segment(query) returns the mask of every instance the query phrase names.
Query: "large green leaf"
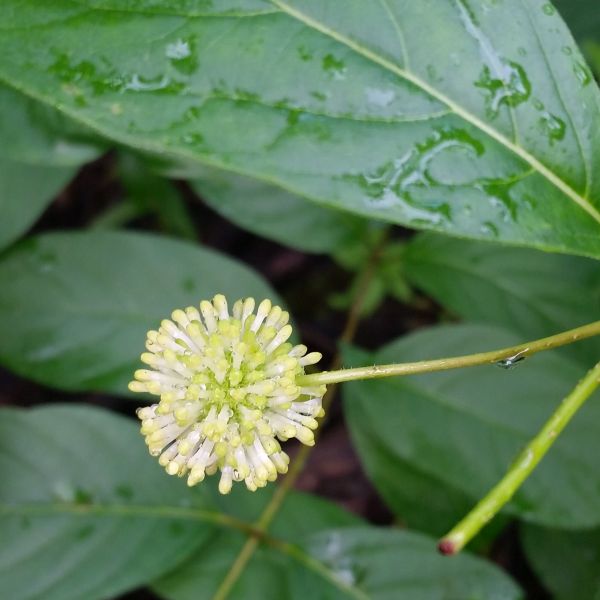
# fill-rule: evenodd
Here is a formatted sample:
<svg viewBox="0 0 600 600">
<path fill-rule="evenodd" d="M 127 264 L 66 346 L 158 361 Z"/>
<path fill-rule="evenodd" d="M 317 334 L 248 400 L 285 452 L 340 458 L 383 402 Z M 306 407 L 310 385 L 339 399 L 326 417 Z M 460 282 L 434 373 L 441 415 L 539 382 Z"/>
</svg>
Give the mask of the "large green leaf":
<svg viewBox="0 0 600 600">
<path fill-rule="evenodd" d="M 306 252 L 331 253 L 339 250 L 348 244 L 358 243 L 367 226 L 365 221 L 344 212 L 305 202 L 301 197 L 269 184 L 248 178 L 217 170 L 191 183 L 194 188 L 208 205 L 228 219 L 240 226 L 259 235 Z"/>
<path fill-rule="evenodd" d="M 545 585 L 553 593 L 554 600 L 597 600 L 600 596 L 600 529 L 580 531 L 562 531 L 529 525 L 522 528 L 521 535 L 525 552 L 535 571 Z"/>
<path fill-rule="evenodd" d="M 594 260 L 543 253 L 529 249 L 505 248 L 500 251 L 496 245 L 455 239 L 428 233 L 416 237 L 410 242 L 404 255 L 404 272 L 409 280 L 454 313 L 469 321 L 501 325 L 519 334 L 522 341 L 542 337 L 597 320 L 600 315 L 600 265 Z M 600 340 L 594 339 L 565 348 L 569 355 L 585 361 L 587 367 L 600 356 Z"/>
<path fill-rule="evenodd" d="M 219 507 L 246 521 L 255 520 L 272 493 L 268 489 L 252 495 L 243 490 L 217 500 L 209 482 L 190 491 L 181 481 L 168 477 L 147 453 L 134 422 L 92 407 L 57 405 L 33 409 L 3 409 L 0 413 L 0 473 L 3 483 L 0 493 L 0 571 L 3 595 L 12 600 L 69 600 L 110 598 L 176 569 L 156 587 L 169 598 L 208 598 L 245 538 L 234 530 L 227 530 Z M 238 587 L 249 592 L 238 597 L 267 599 L 299 598 L 308 583 L 318 598 L 365 597 L 364 590 L 374 593 L 373 597 L 385 598 L 391 583 L 424 594 L 413 598 L 439 598 L 442 592 L 457 594 L 461 597 L 517 599 L 518 589 L 490 565 L 466 556 L 451 562 L 435 555 L 434 541 L 413 535 L 358 526 L 361 520 L 320 499 L 291 493 L 271 528 L 277 537 L 268 551 L 262 549 Z M 397 576 L 399 555 L 405 564 L 401 576 Z M 257 587 L 244 588 L 250 577 Z"/>
<path fill-rule="evenodd" d="M 582 374 L 582 368 L 557 355 L 542 353 L 506 371 L 493 365 L 424 375 L 354 383 L 346 387 L 345 407 L 348 422 L 355 444 L 368 473 L 390 507 L 402 518 L 406 509 L 413 510 L 417 498 L 424 506 L 439 505 L 449 488 L 450 500 L 457 509 L 478 499 L 502 476 L 516 455 L 541 426 Z M 584 407 L 507 508 L 510 513 L 532 522 L 566 528 L 589 527 L 600 524 L 600 481 L 596 461 L 600 448 L 600 405 L 592 401 Z M 456 355 L 516 344 L 519 338 L 512 333 L 491 326 L 461 325 L 436 327 L 399 339 L 368 359 L 367 363 L 381 364 Z M 410 476 L 406 488 L 404 479 L 407 469 L 411 470 L 421 490 L 416 498 Z M 449 521 L 453 507 L 451 503 L 445 509 Z M 441 525 L 448 526 L 442 515 L 436 515 Z M 394 471 L 394 461 L 398 461 L 399 469 Z"/>
<path fill-rule="evenodd" d="M 223 529 L 214 536 L 177 569 L 155 583 L 154 587 L 161 596 L 177 600 L 211 598 L 226 575 L 247 538 L 242 534 Z M 270 533 L 278 539 L 297 544 L 306 535 L 327 529 L 362 525 L 362 521 L 332 504 L 312 496 L 297 493 L 288 496 L 269 529 Z M 232 595 L 247 600 L 288 600 L 285 582 L 297 569 L 297 561 L 281 550 L 260 546 Z M 229 496 L 219 499 L 222 510 L 248 522 L 256 522 L 267 501 L 272 497 L 272 487 L 252 494 L 238 487 Z M 314 566 L 308 565 L 308 571 L 304 571 L 305 577 L 314 577 L 322 589 L 327 587 L 327 573 L 324 582 Z M 299 552 L 298 558 L 308 560 L 306 553 Z"/>
<path fill-rule="evenodd" d="M 233 589 L 230 597 L 248 600 L 302 600 L 307 597 L 328 600 L 354 599 L 391 600 L 406 598 L 413 600 L 439 600 L 443 598 L 482 600 L 493 598 L 508 600 L 522 597 L 516 585 L 492 566 L 466 554 L 451 560 L 437 554 L 434 539 L 416 533 L 365 526 L 334 529 L 311 533 L 314 526 L 311 511 L 305 512 L 290 528 L 283 517 L 292 514 L 289 510 L 281 514 L 278 535 L 294 544 L 292 555 L 266 545 L 258 550 Z M 156 584 L 155 589 L 168 600 L 207 600 L 212 598 L 240 549 L 243 536 L 227 534 L 214 539 L 184 565 Z"/>
<path fill-rule="evenodd" d="M 159 576 L 179 563 L 215 530 L 207 522 L 218 513 L 208 511 L 209 504 L 200 491 L 188 492 L 183 483 L 169 478 L 148 454 L 133 421 L 90 407 L 62 405 L 28 410 L 4 409 L 0 411 L 0 555 L 0 577 L 3 597 L 13 600 L 70 600 L 110 598 Z"/>
<path fill-rule="evenodd" d="M 65 112 L 107 136 L 141 150 L 163 152 L 269 181 L 303 196 L 372 217 L 469 237 L 490 239 L 600 257 L 600 181 L 598 177 L 600 93 L 563 22 L 547 0 L 508 0 L 492 3 L 391 0 L 346 0 L 343 12 L 334 0 L 277 0 L 254 4 L 245 12 L 230 2 L 222 10 L 207 8 L 203 17 L 189 3 L 170 3 L 162 12 L 156 0 L 122 3 L 116 0 L 72 1 L 7 0 L 0 6 L 0 80 Z"/>
<path fill-rule="evenodd" d="M 3 332 L 0 348 L 0 362 L 14 371 L 37 381 L 63 389 L 89 389 L 125 392 L 127 383 L 138 364 L 147 329 L 155 328 L 176 308 L 192 305 L 217 293 L 223 293 L 231 299 L 248 296 L 265 297 L 278 301 L 276 294 L 259 276 L 244 266 L 216 252 L 159 236 L 111 232 L 87 232 L 44 235 L 24 241 L 7 254 L 0 263 L 0 327 Z"/>
<path fill-rule="evenodd" d="M 0 249 L 12 242 L 32 224 L 56 195 L 76 173 L 78 166 L 98 156 L 102 148 L 92 142 L 90 137 L 60 113 L 29 98 L 5 86 L 0 84 L 0 184 Z"/>
</svg>

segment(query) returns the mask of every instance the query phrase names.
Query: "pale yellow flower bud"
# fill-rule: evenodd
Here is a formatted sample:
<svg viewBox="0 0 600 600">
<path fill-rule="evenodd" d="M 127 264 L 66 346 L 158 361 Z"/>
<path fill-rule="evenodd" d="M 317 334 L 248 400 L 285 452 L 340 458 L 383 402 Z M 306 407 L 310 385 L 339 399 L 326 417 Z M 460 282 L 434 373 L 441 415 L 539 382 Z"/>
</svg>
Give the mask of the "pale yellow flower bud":
<svg viewBox="0 0 600 600">
<path fill-rule="evenodd" d="M 236 301 L 230 309 L 224 296 L 219 294 L 211 301 L 201 301 L 199 307 L 173 310 L 172 320 L 164 319 L 158 331 L 149 331 L 142 361 L 150 368 L 137 370 L 129 387 L 131 391 L 150 393 L 162 397 L 158 403 L 138 410 L 141 428 L 150 452 L 171 475 L 188 476 L 188 485 L 194 485 L 220 470 L 219 492 L 228 494 L 234 482 L 243 480 L 249 490 L 253 491 L 276 479 L 278 474 L 287 472 L 289 459 L 277 440 L 295 439 L 312 446 L 318 417 L 323 416 L 322 401 L 326 386 L 304 387 L 296 384 L 297 377 L 304 375 L 304 367 L 316 363 L 322 356 L 316 352 L 308 353 L 305 345 L 293 345 L 287 342 L 292 334 L 288 313 L 264 299 L 257 307 L 253 298 Z"/>
</svg>

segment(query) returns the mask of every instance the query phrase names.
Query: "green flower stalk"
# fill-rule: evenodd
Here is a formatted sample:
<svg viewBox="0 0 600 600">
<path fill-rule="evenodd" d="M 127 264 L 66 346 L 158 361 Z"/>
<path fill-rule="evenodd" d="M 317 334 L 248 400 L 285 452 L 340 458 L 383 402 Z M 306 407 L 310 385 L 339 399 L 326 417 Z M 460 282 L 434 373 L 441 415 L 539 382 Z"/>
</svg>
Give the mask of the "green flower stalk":
<svg viewBox="0 0 600 600">
<path fill-rule="evenodd" d="M 173 311 L 171 320 L 163 320 L 158 330 L 147 332 L 146 351 L 140 358 L 149 368 L 136 371 L 135 378 L 129 385 L 130 390 L 160 396 L 160 402 L 137 410 L 143 433 L 151 455 L 159 457 L 159 462 L 170 475 L 187 476 L 188 485 L 192 486 L 220 470 L 219 492 L 228 494 L 234 482 L 244 481 L 249 490 L 254 491 L 288 471 L 289 458 L 278 442 L 294 438 L 307 445 L 313 445 L 317 419 L 323 416 L 322 398 L 326 390 L 325 385 L 300 385 L 298 381 L 307 366 L 315 364 L 322 358 L 319 352 L 307 353 L 307 346 L 288 343 L 293 328 L 288 324 L 289 314 L 267 300 L 262 300 L 255 312 L 255 300 L 248 298 L 235 302 L 230 313 L 225 296 L 218 294 L 212 302 L 202 301 L 199 306 Z"/>
<path fill-rule="evenodd" d="M 158 329 L 147 332 L 146 351 L 140 358 L 150 368 L 137 370 L 129 390 L 160 396 L 159 403 L 138 409 L 142 432 L 151 455 L 159 457 L 159 462 L 170 475 L 187 476 L 188 485 L 192 486 L 204 480 L 205 476 L 220 472 L 219 491 L 224 494 L 230 493 L 234 482 L 244 481 L 249 490 L 254 491 L 288 471 L 289 458 L 279 443 L 294 438 L 308 446 L 314 445 L 318 418 L 324 416 L 322 400 L 328 385 L 347 381 L 423 373 L 493 363 L 507 366 L 536 353 L 600 334 L 600 321 L 545 338 L 507 348 L 469 355 L 407 363 L 361 367 L 305 374 L 305 367 L 318 363 L 322 355 L 317 352 L 308 353 L 305 345 L 288 343 L 292 333 L 288 313 L 266 299 L 257 306 L 253 298 L 235 301 L 230 311 L 225 297 L 219 293 L 212 301 L 202 301 L 199 306 L 173 311 L 172 320 L 164 319 Z"/>
</svg>

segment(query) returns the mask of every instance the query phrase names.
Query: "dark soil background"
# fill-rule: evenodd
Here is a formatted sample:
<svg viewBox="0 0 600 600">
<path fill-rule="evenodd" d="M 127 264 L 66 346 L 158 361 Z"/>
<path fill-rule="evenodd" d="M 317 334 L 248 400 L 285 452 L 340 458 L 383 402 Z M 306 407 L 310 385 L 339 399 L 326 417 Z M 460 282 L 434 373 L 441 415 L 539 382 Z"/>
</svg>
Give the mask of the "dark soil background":
<svg viewBox="0 0 600 600">
<path fill-rule="evenodd" d="M 262 274 L 282 296 L 293 315 L 302 340 L 313 350 L 322 351 L 324 365 L 331 361 L 336 351 L 336 341 L 344 327 L 346 315 L 331 308 L 326 300 L 331 294 L 347 290 L 354 277 L 326 256 L 305 254 L 258 237 L 237 227 L 207 207 L 184 182 L 176 182 L 196 228 L 199 242 L 240 260 Z M 345 426 L 340 400 L 336 397 L 308 466 L 297 482 L 296 488 L 328 498 L 375 524 L 389 525 L 393 523 L 393 517 L 363 473 Z M 84 167 L 77 177 L 55 200 L 36 225 L 33 232 L 84 228 L 123 197 L 124 192 L 117 178 L 114 157 L 109 155 Z M 442 310 L 427 298 L 420 298 L 413 305 L 407 306 L 388 299 L 369 317 L 360 322 L 354 341 L 360 347 L 374 349 L 409 331 L 438 322 Z M 65 399 L 97 405 L 125 414 L 133 415 L 133 406 L 116 398 L 100 394 L 71 394 L 50 389 L 16 376 L 0 367 L 0 405 L 28 406 Z M 510 525 L 496 540 L 489 557 L 507 570 L 525 588 L 529 600 L 547 600 L 552 597 L 542 590 L 528 567 L 519 544 L 515 526 Z M 132 228 L 161 232 L 154 217 L 145 217 L 128 224 Z M 158 598 L 148 591 L 141 590 L 122 596 L 120 600 L 145 600 Z M 412 232 L 394 227 L 393 237 L 408 237 Z M 287 450 L 292 456 L 296 449 L 288 442 Z"/>
</svg>

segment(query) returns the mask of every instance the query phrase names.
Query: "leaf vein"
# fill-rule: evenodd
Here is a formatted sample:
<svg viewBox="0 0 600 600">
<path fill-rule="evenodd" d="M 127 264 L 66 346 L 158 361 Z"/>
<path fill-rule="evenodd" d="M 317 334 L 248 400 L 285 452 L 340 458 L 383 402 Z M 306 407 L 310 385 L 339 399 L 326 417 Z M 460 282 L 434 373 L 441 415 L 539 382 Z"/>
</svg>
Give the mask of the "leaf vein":
<svg viewBox="0 0 600 600">
<path fill-rule="evenodd" d="M 600 213 L 597 208 L 575 190 L 538 159 L 525 149 L 515 144 L 498 131 L 467 110 L 463 108 L 453 100 L 424 81 L 414 73 L 408 71 L 351 38 L 344 35 L 304 13 L 282 0 L 270 0 L 277 6 L 291 17 L 302 22 L 307 26 L 338 42 L 350 48 L 363 57 L 404 79 L 447 106 L 458 116 L 483 132 L 534 168 L 546 179 L 600 224 Z"/>
</svg>

